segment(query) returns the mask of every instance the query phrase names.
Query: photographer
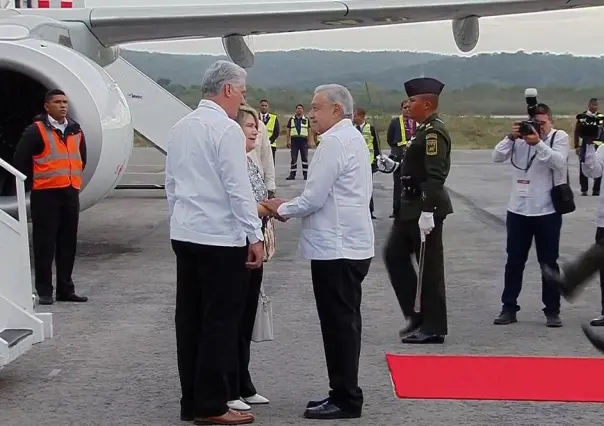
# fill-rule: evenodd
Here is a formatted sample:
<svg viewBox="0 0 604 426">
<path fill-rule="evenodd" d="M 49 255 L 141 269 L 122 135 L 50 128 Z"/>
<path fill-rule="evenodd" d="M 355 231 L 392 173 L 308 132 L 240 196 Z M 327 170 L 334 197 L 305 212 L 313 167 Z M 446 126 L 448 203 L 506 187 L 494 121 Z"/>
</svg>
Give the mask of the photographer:
<svg viewBox="0 0 604 426">
<path fill-rule="evenodd" d="M 604 114 L 598 113 L 599 103 L 597 98 L 590 98 L 588 105 L 588 109 L 582 113 L 577 115 L 577 120 L 574 132 L 574 146 L 580 162 L 583 163 L 585 160 L 586 147 L 591 144 L 598 146 L 602 145 L 601 136 L 604 119 Z M 580 179 L 581 196 L 588 196 L 589 185 L 588 177 L 584 174 L 583 166 L 581 163 L 580 167 Z M 592 196 L 598 196 L 600 193 L 601 182 L 602 178 L 600 177 L 594 179 Z"/>
<path fill-rule="evenodd" d="M 504 288 L 502 296 L 502 310 L 499 316 L 494 320 L 494 324 L 503 325 L 517 322 L 516 314 L 520 309 L 517 302 L 522 286 L 524 269 L 534 237 L 539 263 L 558 271 L 559 243 L 563 216 L 556 211 L 551 193 L 555 183 L 567 182 L 567 160 L 569 149 L 569 137 L 565 131 L 553 129 L 551 108 L 544 104 L 536 104 L 535 96 L 535 104 L 530 112 L 531 120 L 514 124 L 509 135 L 497 144 L 493 152 L 493 162 L 503 162 L 509 159 L 513 167 L 513 188 L 509 202 L 506 222 L 507 232 L 507 262 L 505 267 Z M 558 286 L 542 277 L 542 300 L 545 306 L 546 326 L 551 327 L 561 327 L 560 310 L 560 294 Z"/>
</svg>

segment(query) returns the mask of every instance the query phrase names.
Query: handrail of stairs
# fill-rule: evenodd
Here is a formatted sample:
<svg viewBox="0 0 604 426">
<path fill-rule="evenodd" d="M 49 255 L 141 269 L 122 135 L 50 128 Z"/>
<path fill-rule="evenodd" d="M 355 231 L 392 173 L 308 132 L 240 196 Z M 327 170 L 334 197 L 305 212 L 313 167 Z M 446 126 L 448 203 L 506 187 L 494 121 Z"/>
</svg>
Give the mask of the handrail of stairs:
<svg viewBox="0 0 604 426">
<path fill-rule="evenodd" d="M 18 215 L 18 223 L 20 235 L 21 249 L 24 264 L 22 266 L 24 269 L 23 273 L 31 274 L 29 251 L 28 225 L 25 187 L 24 183 L 27 178 L 27 176 L 3 159 L 0 157 L 0 166 L 16 177 L 15 182 L 17 195 Z M 33 289 L 29 290 L 33 293 Z"/>
</svg>

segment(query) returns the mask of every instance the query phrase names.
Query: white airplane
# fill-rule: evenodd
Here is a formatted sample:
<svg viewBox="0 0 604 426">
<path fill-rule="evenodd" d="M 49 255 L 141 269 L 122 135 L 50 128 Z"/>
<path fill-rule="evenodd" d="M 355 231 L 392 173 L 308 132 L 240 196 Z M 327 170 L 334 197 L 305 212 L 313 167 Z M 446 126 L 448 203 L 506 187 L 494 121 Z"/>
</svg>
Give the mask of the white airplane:
<svg viewBox="0 0 604 426">
<path fill-rule="evenodd" d="M 80 197 L 81 211 L 89 208 L 107 196 L 117 185 L 127 166 L 132 150 L 134 128 L 165 153 L 167 135 L 172 125 L 191 110 L 121 57 L 119 44 L 158 40 L 222 37 L 226 54 L 243 68 L 253 65 L 254 56 L 243 36 L 262 34 L 362 27 L 446 20 L 452 20 L 453 37 L 459 49 L 469 53 L 479 40 L 479 18 L 483 17 L 604 6 L 603 0 L 356 0 L 245 4 L 144 7 L 109 7 L 85 8 L 84 0 L 13 0 L 0 10 L 0 92 L 5 97 L 0 114 L 0 157 L 10 161 L 20 134 L 39 110 L 45 91 L 50 88 L 63 88 L 69 96 L 71 114 L 81 124 L 87 138 L 88 158 Z M 16 216 L 17 206 L 12 176 L 0 169 L 0 210 Z"/>
</svg>

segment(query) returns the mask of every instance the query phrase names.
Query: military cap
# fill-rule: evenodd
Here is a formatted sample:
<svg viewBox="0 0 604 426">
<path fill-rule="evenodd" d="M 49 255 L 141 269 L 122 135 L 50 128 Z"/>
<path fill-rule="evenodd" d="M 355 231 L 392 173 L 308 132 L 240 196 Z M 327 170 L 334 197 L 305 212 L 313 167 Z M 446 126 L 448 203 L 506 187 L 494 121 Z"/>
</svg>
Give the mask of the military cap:
<svg viewBox="0 0 604 426">
<path fill-rule="evenodd" d="M 441 82 L 433 78 L 418 78 L 407 81 L 404 85 L 408 97 L 411 97 L 424 94 L 430 94 L 438 96 L 440 95 L 445 85 Z"/>
</svg>

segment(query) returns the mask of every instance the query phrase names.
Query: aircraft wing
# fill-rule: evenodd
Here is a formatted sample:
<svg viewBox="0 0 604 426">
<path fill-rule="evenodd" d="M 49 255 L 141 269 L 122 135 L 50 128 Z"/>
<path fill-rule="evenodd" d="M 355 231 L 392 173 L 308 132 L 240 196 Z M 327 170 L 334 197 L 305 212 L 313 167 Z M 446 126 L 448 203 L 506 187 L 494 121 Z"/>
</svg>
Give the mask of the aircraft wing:
<svg viewBox="0 0 604 426">
<path fill-rule="evenodd" d="M 212 38 L 235 34 L 248 35 L 362 27 L 457 19 L 473 16 L 483 17 L 551 11 L 587 7 L 604 6 L 604 0 L 348 0 L 338 1 L 326 0 L 309 2 L 225 4 L 190 6 L 125 7 L 106 7 L 75 9 L 46 9 L 20 10 L 20 13 L 43 15 L 60 20 L 85 22 L 98 39 L 106 46 L 133 42 L 193 38 Z"/>
</svg>

